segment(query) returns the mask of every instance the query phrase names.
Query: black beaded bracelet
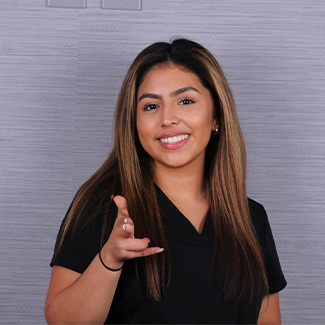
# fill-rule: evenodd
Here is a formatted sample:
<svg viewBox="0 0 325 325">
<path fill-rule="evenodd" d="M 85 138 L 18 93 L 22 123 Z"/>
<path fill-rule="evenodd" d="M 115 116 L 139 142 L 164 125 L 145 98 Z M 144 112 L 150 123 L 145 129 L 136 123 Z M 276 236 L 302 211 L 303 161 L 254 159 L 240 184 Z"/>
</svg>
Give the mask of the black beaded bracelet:
<svg viewBox="0 0 325 325">
<path fill-rule="evenodd" d="M 102 259 L 101 255 L 101 251 L 99 251 L 99 258 L 103 266 L 110 271 L 115 272 L 120 271 L 122 269 L 123 265 L 119 268 L 117 269 L 113 269 L 105 265 Z"/>
</svg>

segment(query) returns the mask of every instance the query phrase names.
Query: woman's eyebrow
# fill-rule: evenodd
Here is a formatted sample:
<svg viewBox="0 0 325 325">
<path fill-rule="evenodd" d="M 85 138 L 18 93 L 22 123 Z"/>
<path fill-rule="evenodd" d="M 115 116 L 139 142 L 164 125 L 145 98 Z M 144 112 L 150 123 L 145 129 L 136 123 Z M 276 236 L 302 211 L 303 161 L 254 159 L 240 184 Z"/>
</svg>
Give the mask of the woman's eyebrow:
<svg viewBox="0 0 325 325">
<path fill-rule="evenodd" d="M 163 97 L 161 96 L 156 94 L 150 93 L 146 93 L 142 94 L 139 98 L 138 101 L 140 101 L 144 98 L 160 99 Z"/>
<path fill-rule="evenodd" d="M 187 91 L 191 91 L 189 90 L 195 91 L 199 93 L 199 91 L 195 88 L 191 86 L 186 86 L 188 87 L 183 87 L 179 89 L 176 90 L 170 94 L 170 97 L 174 97 L 179 95 Z"/>
<path fill-rule="evenodd" d="M 186 86 L 188 87 L 183 87 L 174 91 L 170 94 L 170 97 L 175 97 L 187 91 L 191 91 L 189 90 L 195 91 L 199 93 L 199 91 L 195 88 L 191 86 Z M 138 101 L 140 101 L 144 98 L 159 99 L 163 98 L 162 97 L 162 96 L 152 93 L 144 93 L 139 97 Z"/>
</svg>

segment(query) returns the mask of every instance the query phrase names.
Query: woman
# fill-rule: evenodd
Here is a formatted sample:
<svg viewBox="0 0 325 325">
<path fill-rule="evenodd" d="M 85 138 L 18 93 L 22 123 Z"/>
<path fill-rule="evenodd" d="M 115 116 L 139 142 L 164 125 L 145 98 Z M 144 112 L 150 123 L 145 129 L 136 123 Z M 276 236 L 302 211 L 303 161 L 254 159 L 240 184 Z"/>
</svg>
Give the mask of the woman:
<svg viewBox="0 0 325 325">
<path fill-rule="evenodd" d="M 179 38 L 171 43 L 154 43 L 139 54 L 129 69 L 122 86 L 116 109 L 114 149 L 102 166 L 79 190 L 61 226 L 52 263 L 52 275 L 45 306 L 46 319 L 50 323 L 268 323 L 280 323 L 279 292 L 286 284 L 278 259 L 266 213 L 261 205 L 247 198 L 245 149 L 232 95 L 222 70 L 211 53 L 197 43 Z"/>
</svg>

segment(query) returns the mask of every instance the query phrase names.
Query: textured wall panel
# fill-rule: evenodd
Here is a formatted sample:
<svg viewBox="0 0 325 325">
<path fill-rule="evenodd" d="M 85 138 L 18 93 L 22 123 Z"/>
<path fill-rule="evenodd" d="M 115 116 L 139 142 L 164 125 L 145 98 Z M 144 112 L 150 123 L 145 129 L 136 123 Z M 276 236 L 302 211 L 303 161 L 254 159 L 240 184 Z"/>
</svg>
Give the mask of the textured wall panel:
<svg viewBox="0 0 325 325">
<path fill-rule="evenodd" d="M 44 323 L 43 307 L 50 275 L 49 263 L 59 225 L 77 189 L 103 162 L 111 146 L 113 112 L 120 86 L 129 65 L 138 52 L 153 41 L 168 40 L 174 36 L 184 36 L 200 42 L 211 50 L 220 62 L 232 87 L 247 146 L 248 160 L 248 189 L 250 196 L 264 204 L 268 212 L 288 286 L 281 294 L 281 305 L 284 324 L 324 324 L 325 266 L 325 221 L 324 217 L 325 161 L 325 38 L 325 5 L 323 1 L 278 0 L 274 1 L 205 0 L 198 1 L 142 0 L 142 11 L 113 11 L 100 9 L 100 1 L 88 0 L 86 10 L 47 8 L 46 1 L 2 0 L 0 11 L 0 231 L 0 314 L 2 323 Z"/>
</svg>

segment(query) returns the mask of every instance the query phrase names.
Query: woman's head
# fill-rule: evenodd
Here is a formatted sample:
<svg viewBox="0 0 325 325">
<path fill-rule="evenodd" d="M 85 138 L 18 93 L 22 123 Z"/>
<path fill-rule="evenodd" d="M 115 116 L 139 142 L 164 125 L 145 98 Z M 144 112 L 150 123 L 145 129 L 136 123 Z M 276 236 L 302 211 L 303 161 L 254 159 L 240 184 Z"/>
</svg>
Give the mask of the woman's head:
<svg viewBox="0 0 325 325">
<path fill-rule="evenodd" d="M 213 100 L 210 92 L 202 84 L 196 74 L 174 64 L 168 63 L 151 69 L 146 74 L 138 89 L 137 102 L 137 131 L 140 142 L 143 148 L 152 159 L 155 167 L 155 176 L 159 177 L 161 169 L 177 168 L 186 167 L 187 172 L 192 175 L 197 173 L 201 174 L 204 170 L 206 148 L 211 138 L 211 132 L 216 132 L 217 124 Z"/>
<path fill-rule="evenodd" d="M 138 89 L 149 71 L 160 66 L 171 64 L 193 73 L 197 76 L 204 87 L 209 90 L 213 100 L 214 110 L 214 117 L 218 123 L 218 135 L 212 135 L 206 151 L 206 170 L 207 176 L 211 173 L 218 151 L 232 150 L 236 157 L 242 164 L 244 157 L 243 152 L 239 147 L 243 148 L 241 134 L 233 99 L 228 83 L 217 61 L 209 51 L 197 43 L 186 39 L 176 39 L 170 43 L 160 42 L 155 43 L 149 46 L 139 53 L 130 67 L 123 83 L 117 106 L 115 128 L 115 147 L 119 156 L 120 152 L 121 163 L 127 160 L 127 164 L 131 164 L 137 171 L 145 170 L 150 173 L 152 166 L 150 157 L 143 148 L 139 140 L 136 125 L 136 114 Z"/>
</svg>

